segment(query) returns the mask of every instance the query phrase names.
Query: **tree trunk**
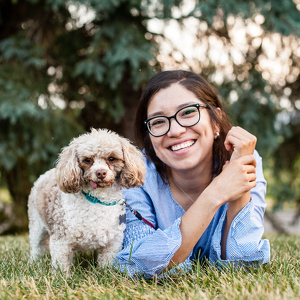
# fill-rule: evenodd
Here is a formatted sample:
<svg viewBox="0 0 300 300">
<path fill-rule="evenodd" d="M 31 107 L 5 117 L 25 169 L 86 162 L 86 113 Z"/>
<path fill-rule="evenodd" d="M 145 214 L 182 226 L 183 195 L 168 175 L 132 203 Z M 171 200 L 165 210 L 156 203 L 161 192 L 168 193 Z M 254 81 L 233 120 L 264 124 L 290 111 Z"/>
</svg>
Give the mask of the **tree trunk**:
<svg viewBox="0 0 300 300">
<path fill-rule="evenodd" d="M 140 96 L 141 96 L 141 91 L 139 90 L 134 90 L 132 86 L 129 81 L 130 78 L 128 72 L 129 74 L 129 67 L 127 70 L 127 75 L 124 76 L 122 81 L 121 88 L 122 93 L 123 97 L 124 109 L 124 113 L 122 118 L 120 124 L 121 125 L 118 132 L 136 144 L 134 128 L 135 117 Z"/>
<path fill-rule="evenodd" d="M 8 186 L 9 191 L 13 199 L 12 210 L 10 223 L 10 227 L 5 230 L 5 233 L 17 233 L 23 232 L 28 230 L 27 200 L 32 186 L 28 178 L 29 173 L 27 163 L 23 161 L 19 161 L 12 170 L 8 171 L 2 171 L 3 176 Z"/>
<path fill-rule="evenodd" d="M 279 233 L 282 234 L 287 234 L 285 235 L 289 234 L 287 232 L 282 225 L 278 220 L 278 219 L 275 218 L 273 214 L 272 214 L 267 211 L 265 211 L 264 217 L 269 221 L 274 229 L 275 230 Z"/>
<path fill-rule="evenodd" d="M 13 205 L 11 204 L 5 204 L 1 202 L 0 203 L 0 235 L 4 233 L 8 232 L 13 225 L 13 220 L 15 220 L 15 216 L 13 213 L 13 208 L 12 210 Z"/>
<path fill-rule="evenodd" d="M 297 199 L 297 203 L 298 203 L 297 207 L 296 212 L 293 219 L 290 223 L 291 226 L 295 226 L 298 222 L 300 218 L 300 199 Z"/>
</svg>

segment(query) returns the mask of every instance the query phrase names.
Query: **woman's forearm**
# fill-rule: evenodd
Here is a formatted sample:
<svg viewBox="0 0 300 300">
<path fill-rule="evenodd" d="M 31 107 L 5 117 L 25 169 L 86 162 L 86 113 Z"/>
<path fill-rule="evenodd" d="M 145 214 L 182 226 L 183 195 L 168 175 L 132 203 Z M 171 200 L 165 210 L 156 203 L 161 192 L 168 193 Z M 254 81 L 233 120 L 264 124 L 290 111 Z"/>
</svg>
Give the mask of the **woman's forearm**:
<svg viewBox="0 0 300 300">
<path fill-rule="evenodd" d="M 181 223 L 179 227 L 181 232 L 182 238 L 181 246 L 179 248 L 175 253 L 170 262 L 169 268 L 185 260 L 193 249 L 200 238 L 210 223 L 218 209 L 223 203 L 213 195 L 208 192 L 210 191 L 204 191 L 197 200 L 186 212 L 181 219 Z"/>
</svg>

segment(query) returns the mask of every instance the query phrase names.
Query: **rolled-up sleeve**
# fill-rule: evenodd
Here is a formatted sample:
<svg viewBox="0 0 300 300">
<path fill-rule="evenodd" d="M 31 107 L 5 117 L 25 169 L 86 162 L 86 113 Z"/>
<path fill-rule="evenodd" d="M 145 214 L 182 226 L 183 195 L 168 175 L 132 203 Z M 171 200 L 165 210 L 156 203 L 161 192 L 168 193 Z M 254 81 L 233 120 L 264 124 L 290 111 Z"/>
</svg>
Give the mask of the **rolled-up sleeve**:
<svg viewBox="0 0 300 300">
<path fill-rule="evenodd" d="M 229 231 L 226 246 L 226 260 L 221 260 L 221 243 L 223 228 L 226 216 L 226 209 L 223 213 L 215 230 L 212 240 L 209 258 L 211 262 L 254 262 L 267 263 L 270 259 L 270 246 L 269 241 L 265 239 L 261 239 L 264 231 L 263 227 L 261 223 L 256 222 L 254 204 L 251 200 L 239 213 L 233 221 Z"/>
<path fill-rule="evenodd" d="M 270 245 L 268 240 L 261 238 L 264 232 L 263 221 L 263 217 L 266 205 L 265 199 L 266 189 L 266 182 L 263 175 L 261 158 L 255 150 L 254 154 L 257 162 L 256 171 L 256 186 L 251 191 L 251 200 L 237 215 L 232 222 L 230 228 L 227 239 L 226 248 L 226 260 L 221 260 L 221 241 L 226 217 L 227 207 L 224 211 L 220 219 L 213 235 L 211 245 L 209 257 L 211 262 L 253 262 L 267 263 L 270 259 Z"/>
<path fill-rule="evenodd" d="M 180 246 L 182 237 L 179 227 L 181 221 L 181 217 L 171 226 L 164 230 L 157 229 L 156 231 L 147 225 L 134 226 L 130 226 L 126 229 L 125 233 L 124 248 L 117 256 L 115 260 L 120 270 L 132 275 L 139 274 L 143 274 L 147 277 L 160 274 L 168 265 L 171 259 Z M 183 269 L 189 268 L 189 257 L 185 262 L 181 264 Z"/>
<path fill-rule="evenodd" d="M 151 227 L 142 221 L 137 219 L 128 209 L 127 212 L 127 226 L 124 233 L 124 241 L 123 248 L 115 258 L 115 266 L 123 272 L 125 272 L 130 275 L 135 275 L 142 274 L 147 277 L 160 274 L 168 265 L 171 259 L 180 246 L 182 239 L 181 233 L 179 226 L 181 222 L 181 218 L 179 218 L 170 226 L 163 230 L 159 229 L 155 230 Z M 130 205 L 140 212 L 142 216 L 156 226 L 155 217 L 155 213 L 145 192 L 140 189 L 136 189 L 125 193 L 126 201 L 130 202 Z M 178 266 L 184 269 L 190 268 L 190 255 L 187 260 Z"/>
</svg>

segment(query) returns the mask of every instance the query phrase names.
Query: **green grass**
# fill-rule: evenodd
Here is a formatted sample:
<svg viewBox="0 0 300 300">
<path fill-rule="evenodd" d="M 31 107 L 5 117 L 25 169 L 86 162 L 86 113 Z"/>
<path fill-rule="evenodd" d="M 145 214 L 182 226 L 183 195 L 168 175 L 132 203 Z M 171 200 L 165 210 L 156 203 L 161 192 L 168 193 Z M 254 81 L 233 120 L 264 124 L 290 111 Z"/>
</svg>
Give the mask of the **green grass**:
<svg viewBox="0 0 300 300">
<path fill-rule="evenodd" d="M 300 299 L 300 236 L 293 236 L 267 235 L 271 243 L 271 262 L 257 269 L 232 268 L 220 270 L 210 266 L 201 267 L 196 265 L 191 273 L 178 275 L 161 281 L 140 279 L 133 279 L 113 269 L 108 268 L 96 269 L 92 254 L 78 254 L 75 258 L 75 264 L 70 277 L 66 278 L 64 274 L 60 272 L 52 273 L 50 265 L 50 258 L 48 254 L 35 263 L 29 263 L 29 244 L 27 236 L 14 236 L 0 237 L 0 299 L 117 299 Z"/>
</svg>

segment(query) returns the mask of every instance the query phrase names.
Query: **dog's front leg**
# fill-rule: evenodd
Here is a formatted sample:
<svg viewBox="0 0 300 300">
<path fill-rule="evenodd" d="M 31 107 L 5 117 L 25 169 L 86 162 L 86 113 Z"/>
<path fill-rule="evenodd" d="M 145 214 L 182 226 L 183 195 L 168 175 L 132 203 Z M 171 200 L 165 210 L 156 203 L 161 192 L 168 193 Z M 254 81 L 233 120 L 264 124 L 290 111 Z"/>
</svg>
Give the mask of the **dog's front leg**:
<svg viewBox="0 0 300 300">
<path fill-rule="evenodd" d="M 50 238 L 49 247 L 51 258 L 52 265 L 56 270 L 58 267 L 62 270 L 66 272 L 69 277 L 70 274 L 70 267 L 72 263 L 74 253 L 71 246 L 62 239 L 58 239 L 52 236 Z"/>
<path fill-rule="evenodd" d="M 101 250 L 98 250 L 98 256 L 97 258 L 98 266 L 101 267 L 105 266 L 110 265 L 113 263 L 114 259 L 121 249 L 122 248 L 122 244 L 123 238 L 116 238 L 116 239 L 109 242 L 106 247 L 102 247 Z"/>
</svg>

